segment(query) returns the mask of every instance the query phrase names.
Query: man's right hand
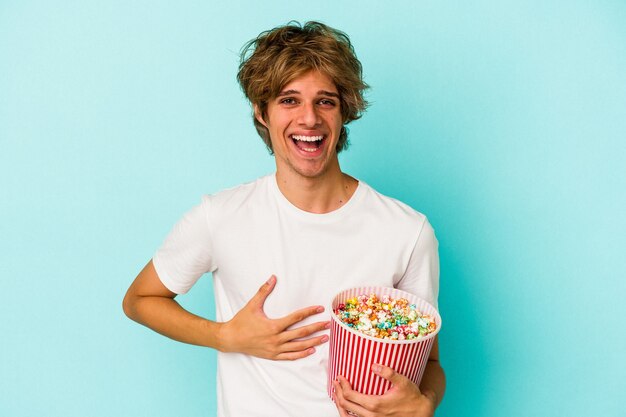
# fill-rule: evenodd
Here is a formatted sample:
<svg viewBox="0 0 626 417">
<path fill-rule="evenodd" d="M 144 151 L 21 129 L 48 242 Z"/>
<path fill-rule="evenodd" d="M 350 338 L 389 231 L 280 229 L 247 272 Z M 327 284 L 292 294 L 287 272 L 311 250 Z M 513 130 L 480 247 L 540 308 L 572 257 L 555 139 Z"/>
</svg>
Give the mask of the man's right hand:
<svg viewBox="0 0 626 417">
<path fill-rule="evenodd" d="M 218 349 L 223 352 L 236 352 L 273 360 L 296 360 L 313 354 L 316 346 L 328 341 L 328 335 L 306 338 L 314 333 L 328 329 L 330 325 L 330 321 L 323 321 L 291 329 L 290 327 L 309 317 L 324 312 L 323 306 L 313 306 L 298 310 L 282 318 L 276 319 L 269 319 L 263 310 L 265 301 L 276 285 L 276 277 L 272 275 L 267 282 L 262 285 L 259 290 L 245 306 L 229 321 L 221 324 L 218 336 L 219 344 Z"/>
</svg>

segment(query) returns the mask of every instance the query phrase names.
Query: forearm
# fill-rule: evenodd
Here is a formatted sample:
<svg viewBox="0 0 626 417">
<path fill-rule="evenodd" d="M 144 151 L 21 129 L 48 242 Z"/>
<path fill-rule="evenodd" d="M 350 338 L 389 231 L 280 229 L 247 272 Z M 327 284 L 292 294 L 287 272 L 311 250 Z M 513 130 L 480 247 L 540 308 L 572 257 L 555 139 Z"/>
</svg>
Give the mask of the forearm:
<svg viewBox="0 0 626 417">
<path fill-rule="evenodd" d="M 444 370 L 440 365 L 439 361 L 437 360 L 430 359 L 427 363 L 421 383 L 419 388 L 422 393 L 433 399 L 435 407 L 438 406 L 442 399 L 445 391 L 446 382 Z"/>
<path fill-rule="evenodd" d="M 323 312 L 323 306 L 313 306 L 301 309 L 279 319 L 268 319 L 263 310 L 264 302 L 275 286 L 276 278 L 273 276 L 261 286 L 257 292 L 239 312 L 228 321 L 221 323 L 208 320 L 188 312 L 175 301 L 176 294 L 164 286 L 160 280 L 152 262 L 149 262 L 129 288 L 123 301 L 123 309 L 126 315 L 133 320 L 150 328 L 155 331 L 172 339 L 186 343 L 214 348 L 222 352 L 236 352 L 273 360 L 294 360 L 308 356 L 315 352 L 314 347 L 327 341 L 326 335 L 312 337 L 312 334 L 328 329 L 329 321 L 322 321 L 287 330 L 309 317 Z"/>
<path fill-rule="evenodd" d="M 129 318 L 161 334 L 178 341 L 190 344 L 220 349 L 219 336 L 220 323 L 211 321 L 190 313 L 182 307 L 172 298 L 156 296 L 132 296 L 124 302 L 124 311 Z"/>
</svg>

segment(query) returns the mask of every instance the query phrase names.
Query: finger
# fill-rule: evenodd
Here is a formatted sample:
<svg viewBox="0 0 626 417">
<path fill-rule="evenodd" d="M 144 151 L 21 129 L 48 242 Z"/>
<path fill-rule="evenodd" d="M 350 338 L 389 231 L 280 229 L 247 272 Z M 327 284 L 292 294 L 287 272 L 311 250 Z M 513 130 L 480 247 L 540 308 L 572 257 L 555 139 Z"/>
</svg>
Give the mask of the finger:
<svg viewBox="0 0 626 417">
<path fill-rule="evenodd" d="M 300 351 L 316 346 L 320 345 L 328 341 L 329 339 L 327 335 L 317 337 L 313 338 L 296 342 L 292 342 L 286 343 L 280 346 L 280 349 L 286 352 Z"/>
<path fill-rule="evenodd" d="M 298 351 L 294 351 L 284 352 L 277 355 L 272 359 L 277 360 L 284 360 L 291 361 L 304 358 L 311 355 L 317 351 L 312 347 L 307 349 Z"/>
<path fill-rule="evenodd" d="M 334 394 L 333 395 L 335 400 L 335 404 L 338 411 L 340 415 L 340 417 L 350 417 L 347 413 L 347 411 L 343 408 L 345 405 L 345 401 L 343 397 L 339 398 L 341 389 L 340 385 L 337 381 L 333 381 Z"/>
<path fill-rule="evenodd" d="M 250 305 L 263 311 L 263 307 L 266 300 L 269 295 L 273 290 L 275 286 L 276 282 L 276 278 L 273 274 L 259 289 L 257 292 L 248 303 Z"/>
<path fill-rule="evenodd" d="M 346 415 L 350 416 L 349 412 L 355 415 L 355 414 L 361 417 L 371 416 L 372 414 L 358 402 L 352 401 L 345 395 L 352 390 L 348 381 L 344 378 L 340 376 L 337 381 L 334 382 L 335 392 L 335 396 L 337 404 L 343 409 L 347 411 Z"/>
<path fill-rule="evenodd" d="M 293 312 L 282 318 L 275 320 L 285 329 L 311 316 L 324 312 L 324 306 L 310 306 Z"/>
<path fill-rule="evenodd" d="M 380 396 L 372 396 L 363 394 L 353 390 L 348 380 L 341 376 L 337 377 L 342 390 L 342 395 L 345 400 L 349 402 L 354 404 L 358 404 L 363 410 L 368 410 L 368 411 L 376 409 L 376 402 L 378 401 Z"/>
<path fill-rule="evenodd" d="M 339 413 L 339 416 L 342 417 L 353 417 L 353 415 L 349 415 L 339 404 L 335 403 L 335 405 Z"/>
<path fill-rule="evenodd" d="M 392 386 L 401 385 L 410 382 L 406 377 L 400 374 L 391 368 L 380 364 L 373 364 L 371 368 L 372 372 L 377 375 L 391 382 Z"/>
<path fill-rule="evenodd" d="M 326 330 L 330 328 L 330 322 L 318 322 L 309 325 L 303 326 L 297 328 L 284 331 L 280 336 L 280 340 L 284 342 L 288 342 L 297 339 L 301 339 L 311 335 L 317 332 Z"/>
</svg>

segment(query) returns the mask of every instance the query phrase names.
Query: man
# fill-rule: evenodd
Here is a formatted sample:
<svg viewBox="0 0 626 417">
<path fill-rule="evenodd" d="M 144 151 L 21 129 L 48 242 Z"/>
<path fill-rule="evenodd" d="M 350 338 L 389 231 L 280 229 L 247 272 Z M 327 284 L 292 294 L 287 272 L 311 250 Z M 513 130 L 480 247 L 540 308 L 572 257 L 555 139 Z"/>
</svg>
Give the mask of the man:
<svg viewBox="0 0 626 417">
<path fill-rule="evenodd" d="M 380 416 L 431 416 L 445 389 L 445 376 L 438 362 L 438 348 L 435 342 L 420 388 L 389 368 L 374 365 L 372 371 L 392 381 L 393 387 L 383 396 L 366 396 L 353 391 L 345 378 L 335 382 L 335 404 L 326 396 L 327 330 L 330 324 L 324 306 L 340 289 L 364 285 L 394 286 L 415 294 L 436 305 L 438 286 L 437 240 L 425 217 L 404 204 L 376 193 L 372 188 L 341 171 L 337 154 L 347 146 L 346 124 L 360 117 L 366 106 L 361 68 L 346 34 L 314 21 L 300 27 L 296 22 L 263 33 L 245 46 L 237 80 L 254 108 L 254 125 L 275 159 L 276 173 L 205 198 L 179 221 L 156 254 L 131 285 L 124 300 L 124 310 L 129 317 L 175 340 L 218 349 L 218 416 L 226 416 Z M 185 292 L 207 271 L 213 274 L 216 299 L 216 322 L 201 318 L 183 309 L 173 298 Z"/>
</svg>

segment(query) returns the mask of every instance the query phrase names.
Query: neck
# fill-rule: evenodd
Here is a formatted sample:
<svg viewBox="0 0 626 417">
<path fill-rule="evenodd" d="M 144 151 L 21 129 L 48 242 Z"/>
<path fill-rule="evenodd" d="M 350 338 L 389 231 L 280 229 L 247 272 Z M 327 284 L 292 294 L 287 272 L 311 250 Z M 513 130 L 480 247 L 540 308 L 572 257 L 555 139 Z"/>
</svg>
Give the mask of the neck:
<svg viewBox="0 0 626 417">
<path fill-rule="evenodd" d="M 277 169 L 276 176 L 277 184 L 281 192 L 289 202 L 300 209 L 308 212 L 321 214 L 330 212 L 336 210 L 346 204 L 348 200 L 353 196 L 359 181 L 344 173 L 337 166 L 337 170 L 330 170 L 322 175 L 312 178 L 299 175 L 287 175 L 279 169 Z"/>
</svg>

